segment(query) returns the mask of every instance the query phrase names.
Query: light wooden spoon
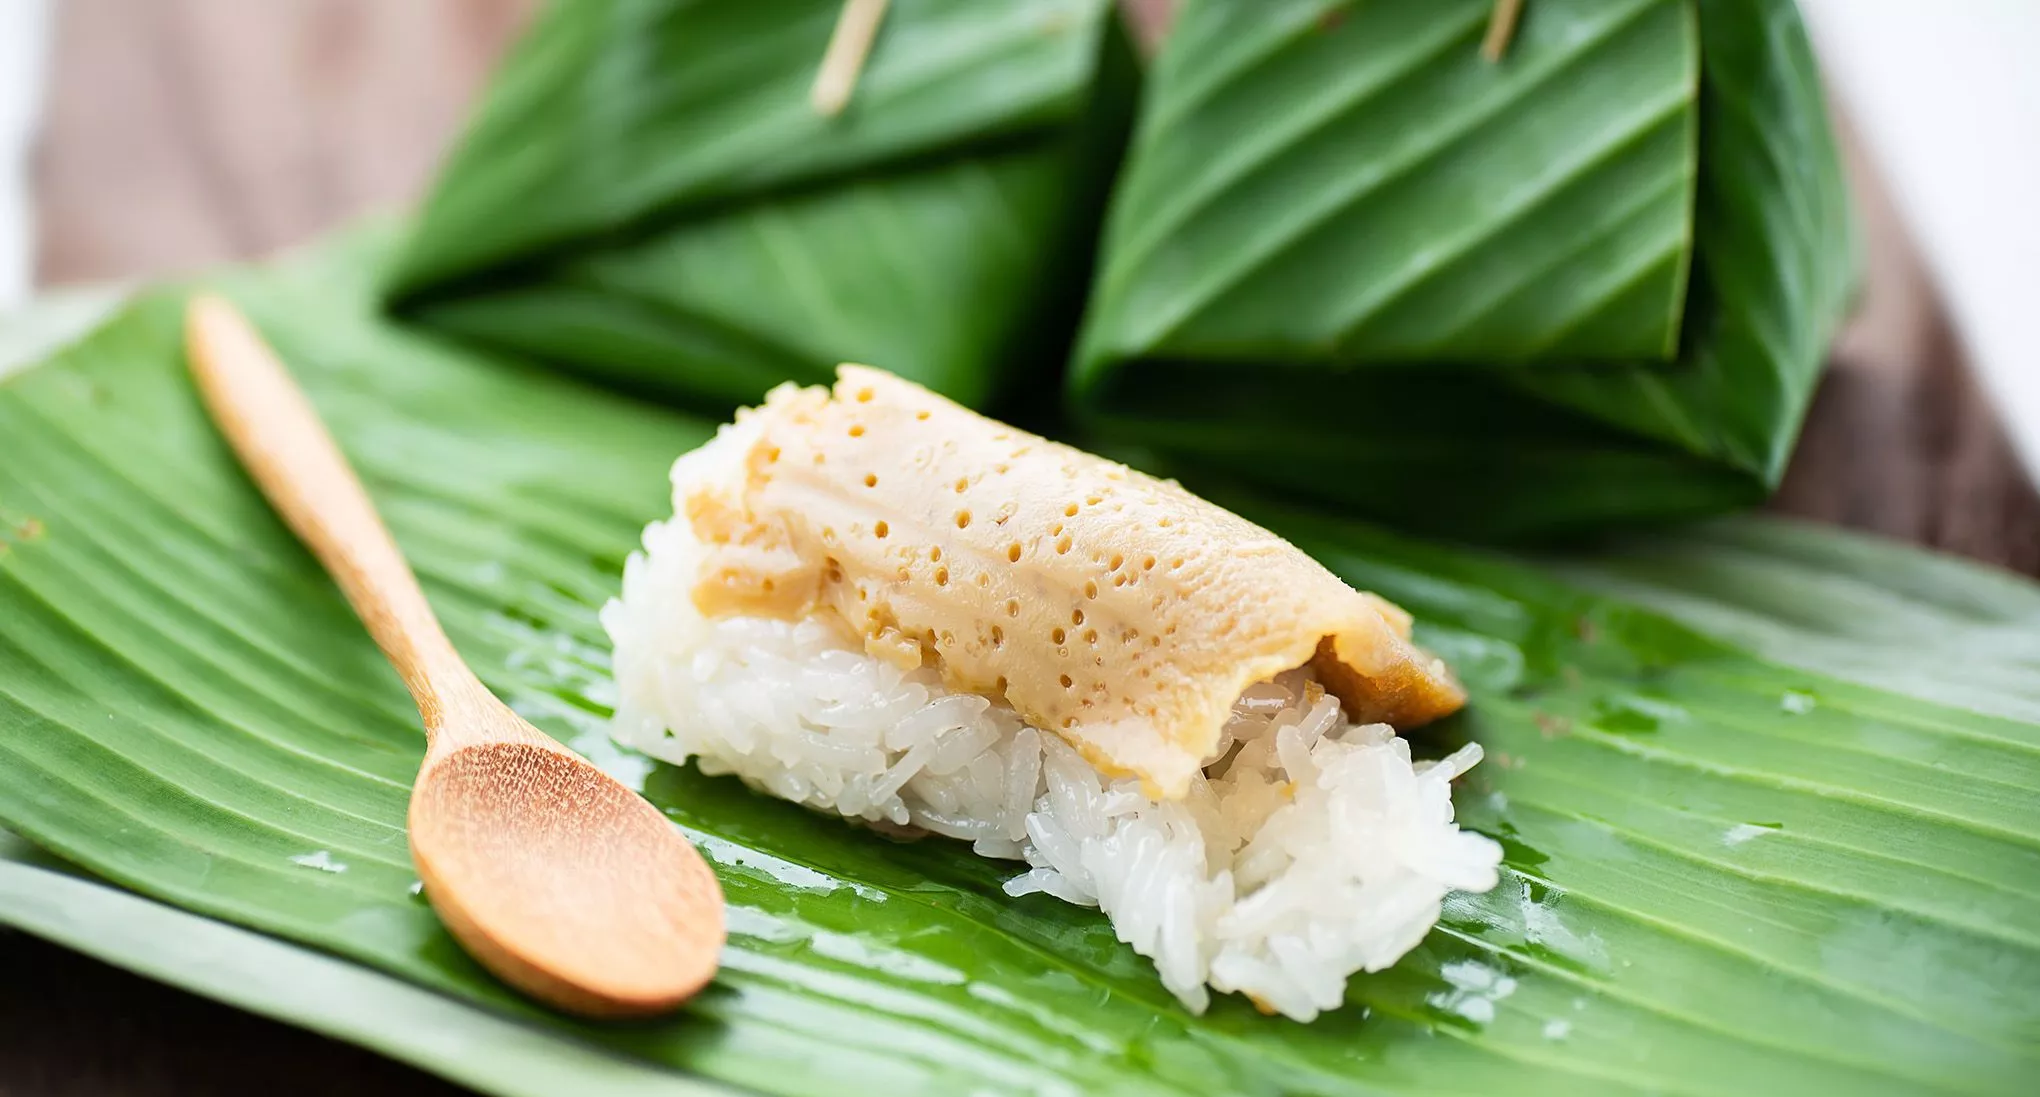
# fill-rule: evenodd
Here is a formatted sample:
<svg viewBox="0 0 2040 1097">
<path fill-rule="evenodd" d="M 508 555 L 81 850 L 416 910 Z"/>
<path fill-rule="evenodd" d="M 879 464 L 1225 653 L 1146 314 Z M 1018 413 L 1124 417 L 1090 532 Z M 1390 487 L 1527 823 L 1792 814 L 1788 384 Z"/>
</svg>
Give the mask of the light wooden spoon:
<svg viewBox="0 0 2040 1097">
<path fill-rule="evenodd" d="M 302 393 L 250 323 L 226 300 L 202 295 L 188 305 L 186 335 L 191 368 L 211 414 L 260 489 L 332 576 L 418 703 L 429 744 L 408 808 L 411 850 L 427 896 L 447 926 L 477 960 L 508 983 L 556 1007 L 591 1016 L 642 1016 L 676 1007 L 714 975 L 725 932 L 720 885 L 694 848 L 646 801 L 528 724 L 488 691 L 455 651 L 365 492 Z"/>
</svg>

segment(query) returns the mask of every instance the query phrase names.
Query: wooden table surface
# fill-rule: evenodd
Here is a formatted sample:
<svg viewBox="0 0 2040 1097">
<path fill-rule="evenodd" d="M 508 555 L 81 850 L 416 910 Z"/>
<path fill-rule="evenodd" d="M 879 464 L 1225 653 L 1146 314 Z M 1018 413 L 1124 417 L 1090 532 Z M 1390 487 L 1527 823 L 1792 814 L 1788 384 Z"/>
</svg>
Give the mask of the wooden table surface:
<svg viewBox="0 0 2040 1097">
<path fill-rule="evenodd" d="M 533 4 L 522 0 L 61 0 L 48 123 L 36 170 L 42 283 L 160 276 L 261 254 L 301 241 L 367 210 L 399 206 L 417 195 L 496 55 Z M 1870 272 L 1861 308 L 1839 341 L 1775 510 L 1895 536 L 2040 576 L 2040 498 L 2017 464 L 1888 202 L 1852 149 L 1852 170 L 1870 241 Z M 228 1094 L 452 1094 L 458 1089 L 375 1056 L 145 981 L 32 939 L 0 931 L 0 1096 Z"/>
</svg>

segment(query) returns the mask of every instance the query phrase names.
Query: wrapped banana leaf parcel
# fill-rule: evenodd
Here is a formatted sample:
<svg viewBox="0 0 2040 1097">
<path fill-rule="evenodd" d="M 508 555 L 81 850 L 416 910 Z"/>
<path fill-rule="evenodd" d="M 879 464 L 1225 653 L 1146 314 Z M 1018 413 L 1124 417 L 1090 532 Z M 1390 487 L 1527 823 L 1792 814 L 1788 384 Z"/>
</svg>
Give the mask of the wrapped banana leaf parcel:
<svg viewBox="0 0 2040 1097">
<path fill-rule="evenodd" d="M 1138 129 L 1115 193 L 1069 401 L 1097 437 L 1157 450 L 1186 475 L 1222 473 L 1416 527 L 1483 536 L 1542 535 L 1726 510 L 1758 501 L 1777 485 L 1854 275 L 1852 221 L 1809 47 L 1792 0 L 1529 0 L 1497 61 L 1482 55 L 1494 5 L 1487 0 L 1351 3 L 1332 0 L 1184 3 L 1147 81 Z"/>
<path fill-rule="evenodd" d="M 754 401 L 778 381 L 826 382 L 842 360 L 868 361 L 979 407 L 1023 369 L 1053 372 L 1068 352 L 1106 192 L 1132 117 L 1135 59 L 1112 0 L 893 0 L 840 114 L 818 111 L 810 96 L 843 0 L 731 3 L 700 0 L 580 0 L 550 4 L 507 61 L 434 191 L 385 288 L 405 315 L 468 341 L 543 359 L 645 392 L 719 410 Z M 1054 405 L 1053 384 L 1038 386 L 1037 404 Z"/>
<path fill-rule="evenodd" d="M 552 5 L 503 70 L 385 286 L 401 313 L 445 332 L 710 409 L 754 402 L 777 381 L 826 382 L 839 361 L 868 361 L 960 401 L 1053 428 L 1054 387 L 1066 385 L 1064 431 L 1199 480 L 1225 476 L 1409 526 L 1479 536 L 1546 535 L 1715 512 L 1757 502 L 1777 484 L 1852 281 L 1856 252 L 1840 172 L 1806 39 L 1791 0 L 1535 0 L 1497 37 L 1492 0 L 1193 0 L 1176 6 L 1115 185 L 1134 103 L 1136 60 L 1110 0 L 899 0 L 890 6 L 842 114 L 818 112 L 809 97 L 841 0 L 742 5 L 666 0 L 591 0 Z"/>
</svg>

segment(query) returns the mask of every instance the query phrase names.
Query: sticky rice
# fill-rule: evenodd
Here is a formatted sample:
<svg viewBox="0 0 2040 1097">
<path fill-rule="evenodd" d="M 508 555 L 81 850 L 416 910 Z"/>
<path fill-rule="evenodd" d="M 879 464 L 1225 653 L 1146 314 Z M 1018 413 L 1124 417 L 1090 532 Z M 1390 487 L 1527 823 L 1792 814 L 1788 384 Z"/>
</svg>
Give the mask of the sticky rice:
<svg viewBox="0 0 2040 1097">
<path fill-rule="evenodd" d="M 1458 706 L 1460 696 L 1441 664 L 1406 643 L 1407 616 L 1338 582 L 1287 544 L 1173 487 L 978 418 L 885 374 L 847 368 L 837 390 L 785 390 L 674 467 L 676 518 L 652 524 L 626 569 L 622 595 L 604 610 L 619 690 L 615 737 L 652 756 L 735 777 L 780 798 L 887 828 L 912 828 L 970 842 L 977 854 L 1015 861 L 1009 895 L 1041 894 L 1102 909 L 1123 941 L 1155 962 L 1164 985 L 1194 1011 L 1206 1008 L 1210 989 L 1248 994 L 1263 1007 L 1305 1022 L 1342 1002 L 1350 976 L 1391 966 L 1430 931 L 1448 892 L 1494 886 L 1499 847 L 1454 825 L 1450 782 L 1481 759 L 1473 743 L 1436 762 L 1417 762 L 1389 723 L 1352 720 L 1351 710 L 1417 723 Z M 1004 525 L 980 547 L 902 501 L 873 504 L 856 490 L 865 478 L 923 476 L 946 509 L 972 480 L 924 439 L 901 439 L 898 454 L 812 445 L 796 509 L 775 510 L 759 484 L 793 448 L 796 433 L 826 431 L 815 410 L 841 404 L 875 430 L 885 406 L 950 438 L 973 431 L 1001 431 L 1009 478 L 1036 451 L 1052 460 L 1045 477 L 1096 477 L 1083 497 L 1126 496 L 1200 532 L 1210 560 L 1145 574 L 1139 597 L 1104 598 L 1056 546 L 1068 536 Z M 1287 569 L 1319 588 L 1275 629 L 1247 616 L 1222 626 L 1226 643 L 1197 646 L 1197 623 L 1172 600 L 1207 595 L 1212 584 L 1260 582 Z M 1170 642 L 1111 646 L 1061 624 L 1037 641 L 1000 636 L 968 598 L 1010 605 L 1015 583 L 1057 615 L 1065 594 L 1109 630 L 1148 625 Z M 892 543 L 865 553 L 822 549 L 818 560 L 790 548 L 813 513 L 856 519 L 821 497 L 842 496 L 891 516 Z M 959 677 L 960 639 L 980 635 L 982 678 L 1081 666 L 1101 688 L 1065 707 Z M 1110 557 L 1180 556 L 1180 547 L 1109 515 L 1089 528 L 1101 572 Z M 1261 652 L 1281 664 L 1236 686 L 1214 714 L 1194 698 Z M 1037 550 L 1048 558 L 1039 569 L 974 579 L 977 556 L 1013 564 Z M 997 515 L 1001 496 L 1041 492 L 1000 480 L 965 503 Z M 1172 730 L 1141 726 L 1148 714 L 1193 714 Z M 816 486 L 831 457 L 846 487 Z M 1224 570 L 1241 551 L 1256 556 L 1254 569 Z M 921 564 L 937 548 L 943 582 Z M 801 400 L 807 418 L 772 414 Z M 1091 730 L 1079 725 L 1116 702 Z"/>
</svg>

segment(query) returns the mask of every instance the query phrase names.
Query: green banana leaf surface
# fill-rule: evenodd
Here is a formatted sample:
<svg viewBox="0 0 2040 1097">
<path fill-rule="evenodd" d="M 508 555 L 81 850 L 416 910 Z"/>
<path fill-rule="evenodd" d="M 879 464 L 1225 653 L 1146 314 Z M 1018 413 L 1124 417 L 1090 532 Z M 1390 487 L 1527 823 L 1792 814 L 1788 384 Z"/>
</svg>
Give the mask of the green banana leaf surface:
<svg viewBox="0 0 2040 1097">
<path fill-rule="evenodd" d="M 1490 0 L 1355 4 L 1340 0 L 1188 1 L 1157 58 L 1107 224 L 1095 288 L 1069 386 L 1069 403 L 1105 441 L 1145 444 L 1188 472 L 1218 471 L 1405 525 L 1491 538 L 1542 536 L 1726 510 L 1759 500 L 1777 484 L 1854 276 L 1856 249 L 1839 163 L 1805 34 L 1791 0 L 1543 0 L 1529 5 L 1501 63 L 1480 57 Z"/>
<path fill-rule="evenodd" d="M 480 344 L 540 357 L 628 386 L 718 410 L 755 399 L 779 380 L 822 381 L 843 360 L 874 362 L 975 406 L 1030 384 L 1037 403 L 1053 406 L 1053 380 L 1036 367 L 1064 358 L 1084 295 L 1092 239 L 1132 110 L 1136 62 L 1111 0 L 895 0 L 843 115 L 819 116 L 807 96 L 842 2 L 797 0 L 736 4 L 706 0 L 566 0 L 547 7 L 497 74 L 479 114 L 437 183 L 388 285 L 406 315 Z"/>
<path fill-rule="evenodd" d="M 445 1077 L 494 1093 L 544 1095 L 595 1091 L 604 1093 L 727 1094 L 736 1091 L 714 1083 L 676 1077 L 472 1007 L 357 964 L 181 910 L 84 877 L 16 837 L 0 831 L 0 924 L 19 928 L 147 976 L 433 1070 Z"/>
<path fill-rule="evenodd" d="M 96 332 L 0 387 L 0 819 L 69 867 L 0 849 L 0 919 L 188 987 L 374 1047 L 492 1093 L 621 1093 L 718 1085 L 774 1094 L 1137 1093 L 2024 1093 L 2040 1058 L 2040 591 L 2010 577 L 1799 527 L 1735 523 L 1605 557 L 1531 562 L 1414 541 L 1254 495 L 1235 500 L 1354 582 L 1402 602 L 1473 692 L 1468 712 L 1416 739 L 1432 757 L 1471 737 L 1490 753 L 1457 793 L 1463 823 L 1503 841 L 1508 866 L 1491 894 L 1454 897 L 1429 940 L 1390 971 L 1353 979 L 1347 1007 L 1301 1026 L 1224 997 L 1203 1017 L 1186 1013 L 1095 911 L 998 890 L 1014 869 L 942 840 L 901 843 L 607 744 L 607 648 L 596 618 L 643 523 L 666 512 L 665 468 L 713 424 L 389 322 L 376 305 L 389 239 L 369 233 L 225 284 L 289 361 L 360 470 L 464 654 L 515 708 L 639 788 L 705 849 L 728 892 L 732 934 L 718 981 L 676 1018 L 606 1027 L 549 1014 L 500 988 L 461 953 L 416 893 L 402 828 L 405 793 L 423 746 L 408 698 L 329 583 L 264 505 L 207 423 L 183 371 L 178 291 L 145 294 Z"/>
</svg>

